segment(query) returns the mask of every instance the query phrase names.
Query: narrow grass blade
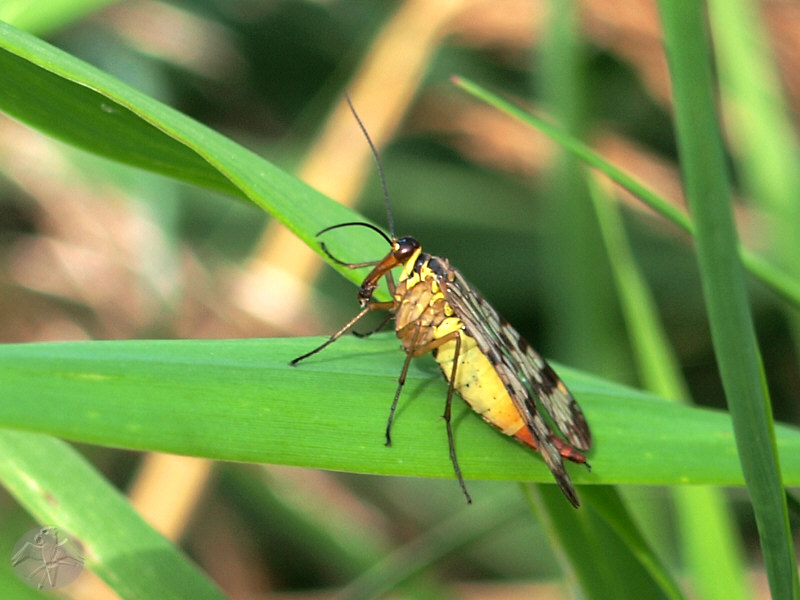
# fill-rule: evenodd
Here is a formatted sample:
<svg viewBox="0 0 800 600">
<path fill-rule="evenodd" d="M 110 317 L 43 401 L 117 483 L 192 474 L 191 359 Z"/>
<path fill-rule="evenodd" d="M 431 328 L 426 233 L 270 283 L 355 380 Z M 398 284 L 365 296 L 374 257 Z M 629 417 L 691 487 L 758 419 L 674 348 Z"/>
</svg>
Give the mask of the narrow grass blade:
<svg viewBox="0 0 800 600">
<path fill-rule="evenodd" d="M 601 225 L 616 283 L 618 295 L 637 363 L 637 370 L 647 389 L 664 397 L 681 402 L 688 402 L 689 396 L 676 359 L 669 346 L 666 334 L 659 321 L 655 303 L 639 270 L 628 242 L 619 210 L 613 199 L 605 195 L 598 180 L 592 187 L 595 208 Z M 673 489 L 681 533 L 679 544 L 691 574 L 691 586 L 703 600 L 744 600 L 751 595 L 744 577 L 745 567 L 742 560 L 743 552 L 721 491 L 707 487 L 692 486 Z"/>
<path fill-rule="evenodd" d="M 606 485 L 581 490 L 585 508 L 577 512 L 564 505 L 555 489 L 538 485 L 537 493 L 531 499 L 548 531 L 558 539 L 558 547 L 567 559 L 561 562 L 569 565 L 568 578 L 580 582 L 582 594 L 587 598 L 601 600 L 608 598 L 635 600 L 639 598 L 669 598 L 676 600 L 684 597 L 643 541 L 634 524 L 629 519 L 627 509 L 620 503 L 616 490 Z M 615 498 L 616 502 L 610 503 L 608 498 Z"/>
<path fill-rule="evenodd" d="M 730 191 L 723 147 L 716 114 L 711 61 L 711 50 L 702 3 L 691 0 L 663 0 L 659 4 L 675 101 L 675 112 L 682 173 L 695 225 L 698 257 L 714 346 L 733 423 L 742 466 L 755 513 L 771 590 L 774 598 L 800 598 L 797 568 L 775 441 L 769 397 L 764 378 L 745 289 L 730 201 Z"/>
<path fill-rule="evenodd" d="M 609 177 L 613 181 L 632 193 L 652 209 L 686 232 L 693 234 L 694 230 L 690 217 L 638 181 L 632 176 L 613 166 L 590 148 L 555 125 L 542 118 L 534 116 L 463 77 L 453 77 L 454 82 L 473 96 L 540 130 L 592 167 Z M 743 264 L 756 276 L 776 293 L 796 307 L 800 307 L 800 282 L 763 258 L 742 247 L 740 251 Z"/>
<path fill-rule="evenodd" d="M 51 0 L 47 2 L 31 2 L 27 0 L 4 0 L 0 5 L 0 21 L 4 22 L 26 31 L 40 34 L 70 24 L 107 5 L 112 4 L 115 0 Z"/>
<path fill-rule="evenodd" d="M 559 249 L 548 259 L 548 268 L 559 275 L 552 282 L 559 300 L 559 311 L 571 316 L 559 329 L 554 341 L 558 354 L 583 367 L 603 372 L 612 379 L 626 377 L 628 362 L 617 321 L 613 318 L 616 300 L 613 295 L 606 255 L 602 251 L 602 240 L 587 188 L 584 168 L 576 156 L 559 148 L 552 167 L 547 174 L 547 196 L 559 201 L 543 203 L 543 221 L 547 223 L 546 235 L 552 236 L 552 247 Z M 577 514 L 564 504 L 556 491 L 546 486 L 539 486 L 540 520 L 547 523 L 552 545 L 561 558 L 562 569 L 580 584 L 581 593 L 590 598 L 616 598 L 659 597 L 660 587 L 642 561 L 637 559 L 629 540 L 636 536 L 632 534 L 625 539 L 609 529 L 601 516 L 591 508 L 590 498 L 602 491 L 615 495 L 609 486 L 580 490 L 583 508 Z M 541 75 L 538 82 L 545 102 L 573 136 L 580 137 L 585 129 L 587 82 L 583 63 L 585 49 L 580 38 L 576 6 L 570 3 L 552 3 L 541 53 Z M 632 523 L 625 509 L 618 503 L 618 520 Z M 606 543 L 602 548 L 598 542 L 598 531 L 608 532 L 603 537 Z M 606 352 L 598 353 L 597 348 L 605 348 Z M 598 424 L 590 420 L 596 432 Z"/>
<path fill-rule="evenodd" d="M 168 541 L 144 522 L 120 493 L 115 489 L 67 443 L 42 435 L 2 430 L 0 434 L 0 479 L 13 496 L 43 525 L 55 525 L 79 541 L 85 554 L 86 564 L 123 598 L 160 600 L 189 598 L 220 599 L 224 597 L 216 587 Z"/>
<path fill-rule="evenodd" d="M 722 99 L 733 159 L 739 172 L 749 200 L 769 217 L 770 234 L 768 238 L 773 258 L 797 276 L 800 271 L 800 257 L 796 251 L 800 226 L 800 148 L 795 127 L 782 94 L 780 76 L 775 65 L 768 32 L 761 14 L 762 5 L 751 0 L 709 0 L 709 13 L 715 44 L 715 57 L 719 72 Z"/>
</svg>

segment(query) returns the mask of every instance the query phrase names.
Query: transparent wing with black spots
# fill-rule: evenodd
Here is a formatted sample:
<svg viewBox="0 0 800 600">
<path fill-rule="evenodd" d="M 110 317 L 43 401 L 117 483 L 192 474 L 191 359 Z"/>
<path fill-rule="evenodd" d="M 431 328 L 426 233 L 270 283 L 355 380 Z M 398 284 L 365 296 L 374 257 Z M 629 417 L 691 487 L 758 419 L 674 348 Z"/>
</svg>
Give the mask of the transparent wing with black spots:
<svg viewBox="0 0 800 600">
<path fill-rule="evenodd" d="M 447 301 L 465 324 L 468 334 L 475 338 L 479 347 L 497 369 L 504 383 L 523 395 L 523 405 L 536 407 L 536 398 L 571 446 L 584 450 L 591 447 L 592 442 L 588 424 L 578 404 L 549 364 L 529 344 L 471 285 L 457 269 L 449 266 L 447 278 L 442 284 Z"/>
<path fill-rule="evenodd" d="M 587 422 L 578 404 L 550 366 L 490 304 L 483 299 L 458 270 L 451 267 L 445 259 L 431 259 L 431 267 L 437 274 L 447 301 L 464 324 L 467 334 L 474 338 L 479 348 L 492 363 L 538 447 L 546 463 L 567 495 L 574 496 L 572 485 L 563 463 L 562 454 L 552 440 L 555 434 L 542 416 L 539 406 L 546 412 L 571 446 L 584 450 L 591 446 L 591 436 Z"/>
</svg>

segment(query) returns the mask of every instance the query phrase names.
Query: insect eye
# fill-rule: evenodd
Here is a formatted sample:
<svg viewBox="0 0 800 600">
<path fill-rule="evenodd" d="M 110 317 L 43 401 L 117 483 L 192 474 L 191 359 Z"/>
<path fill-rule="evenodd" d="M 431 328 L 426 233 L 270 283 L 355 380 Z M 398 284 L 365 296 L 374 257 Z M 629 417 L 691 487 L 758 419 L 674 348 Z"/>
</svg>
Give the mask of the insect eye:
<svg viewBox="0 0 800 600">
<path fill-rule="evenodd" d="M 403 237 L 396 241 L 393 251 L 394 256 L 400 261 L 403 262 L 413 254 L 420 246 L 419 242 L 415 239 L 411 237 Z"/>
</svg>

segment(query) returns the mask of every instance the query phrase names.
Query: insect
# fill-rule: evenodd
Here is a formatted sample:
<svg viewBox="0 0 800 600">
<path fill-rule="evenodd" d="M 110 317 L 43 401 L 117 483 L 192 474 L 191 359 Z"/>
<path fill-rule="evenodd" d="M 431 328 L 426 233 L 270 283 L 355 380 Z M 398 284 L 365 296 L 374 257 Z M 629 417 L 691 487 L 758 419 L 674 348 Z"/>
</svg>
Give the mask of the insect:
<svg viewBox="0 0 800 600">
<path fill-rule="evenodd" d="M 456 391 L 486 421 L 505 434 L 511 436 L 540 453 L 569 502 L 577 508 L 579 501 L 562 459 L 586 465 L 586 458 L 582 451 L 590 449 L 592 442 L 589 426 L 578 404 L 551 367 L 446 259 L 423 252 L 420 243 L 412 237 L 396 237 L 385 177 L 379 155 L 350 100 L 346 97 L 349 106 L 370 147 L 378 168 L 384 193 L 391 236 L 369 223 L 351 222 L 334 225 L 321 230 L 317 236 L 341 227 L 362 226 L 378 232 L 390 245 L 390 252 L 381 260 L 359 263 L 346 263 L 333 256 L 321 241 L 322 251 L 336 263 L 351 269 L 373 267 L 362 283 L 358 293 L 361 311 L 321 345 L 290 362 L 294 366 L 325 348 L 351 329 L 368 313 L 378 310 L 388 311 L 388 316 L 377 330 L 394 318 L 396 334 L 406 355 L 386 427 L 386 446 L 391 445 L 391 429 L 395 412 L 411 359 L 431 352 L 449 384 L 444 413 L 451 461 L 458 481 L 467 501 L 471 500 L 457 459 L 451 423 L 452 396 Z M 392 299 L 385 302 L 374 300 L 373 295 L 382 277 L 386 280 Z M 392 269 L 403 268 L 395 285 Z M 562 433 L 563 439 L 554 432 L 551 423 Z"/>
</svg>

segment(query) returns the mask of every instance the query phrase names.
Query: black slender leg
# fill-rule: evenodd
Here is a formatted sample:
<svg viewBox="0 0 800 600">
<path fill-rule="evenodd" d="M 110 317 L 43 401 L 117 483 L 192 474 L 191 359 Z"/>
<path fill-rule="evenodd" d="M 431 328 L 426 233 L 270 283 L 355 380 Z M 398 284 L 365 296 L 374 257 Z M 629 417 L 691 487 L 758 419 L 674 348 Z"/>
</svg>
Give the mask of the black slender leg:
<svg viewBox="0 0 800 600">
<path fill-rule="evenodd" d="M 461 346 L 461 336 L 455 336 L 456 346 L 453 361 L 453 366 L 451 374 L 446 402 L 445 411 L 443 417 L 445 421 L 449 446 L 450 457 L 453 465 L 455 474 L 464 495 L 468 503 L 471 504 L 472 500 L 465 483 L 457 458 L 451 422 L 451 411 L 454 386 L 456 379 L 458 362 Z"/>
</svg>

